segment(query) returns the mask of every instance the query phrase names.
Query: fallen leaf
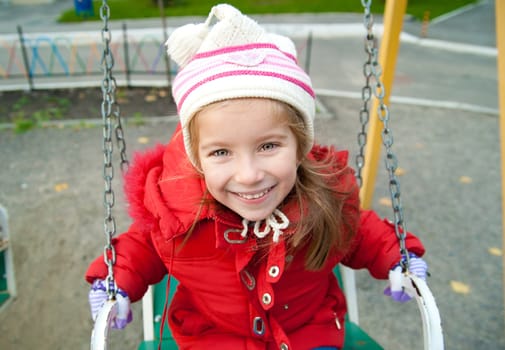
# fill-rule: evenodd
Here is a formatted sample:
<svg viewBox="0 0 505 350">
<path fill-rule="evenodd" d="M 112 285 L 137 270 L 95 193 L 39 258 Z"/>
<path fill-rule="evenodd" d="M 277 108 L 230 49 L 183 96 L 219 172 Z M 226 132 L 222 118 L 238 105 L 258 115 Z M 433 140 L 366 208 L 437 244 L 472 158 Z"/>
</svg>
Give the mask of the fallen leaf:
<svg viewBox="0 0 505 350">
<path fill-rule="evenodd" d="M 54 186 L 54 190 L 57 192 L 61 192 L 68 189 L 68 184 L 66 183 L 59 183 Z"/>
<path fill-rule="evenodd" d="M 404 175 L 406 172 L 407 171 L 403 168 L 398 167 L 395 171 L 395 175 L 400 176 Z"/>
<path fill-rule="evenodd" d="M 460 183 L 467 184 L 471 183 L 473 181 L 471 177 L 465 176 L 461 176 L 459 180 Z"/>
<path fill-rule="evenodd" d="M 488 250 L 489 254 L 496 256 L 502 256 L 503 254 L 503 253 L 502 249 L 501 249 L 497 247 L 490 247 Z"/>
<path fill-rule="evenodd" d="M 149 138 L 147 137 L 139 137 L 137 140 L 138 143 L 141 144 L 147 144 L 149 142 Z"/>
<path fill-rule="evenodd" d="M 384 206 L 391 206 L 392 204 L 391 199 L 387 197 L 383 197 L 379 199 L 379 204 L 383 205 Z"/>
<path fill-rule="evenodd" d="M 159 90 L 158 95 L 161 97 L 166 97 L 168 95 L 167 91 L 163 90 Z"/>
<path fill-rule="evenodd" d="M 452 290 L 456 293 L 461 294 L 469 294 L 470 290 L 470 286 L 462 282 L 456 281 L 452 281 L 450 282 Z"/>
<path fill-rule="evenodd" d="M 155 95 L 149 94 L 151 95 L 146 95 L 145 97 L 145 101 L 148 102 L 155 102 L 157 100 L 157 96 Z"/>
</svg>

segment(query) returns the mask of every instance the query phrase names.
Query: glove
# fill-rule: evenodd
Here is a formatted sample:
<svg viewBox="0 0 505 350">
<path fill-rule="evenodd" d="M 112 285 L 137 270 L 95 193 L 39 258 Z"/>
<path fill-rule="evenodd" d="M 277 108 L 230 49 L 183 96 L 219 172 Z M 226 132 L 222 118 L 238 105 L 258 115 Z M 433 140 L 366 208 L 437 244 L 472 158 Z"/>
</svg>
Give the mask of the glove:
<svg viewBox="0 0 505 350">
<path fill-rule="evenodd" d="M 397 302 L 403 303 L 409 301 L 414 296 L 407 289 L 403 288 L 402 283 L 403 279 L 405 276 L 402 272 L 402 267 L 400 263 L 394 266 L 389 273 L 389 286 L 384 290 L 384 294 L 391 297 L 391 299 Z M 409 257 L 409 272 L 415 275 L 425 281 L 426 280 L 427 272 L 428 267 L 426 262 L 421 258 L 410 252 Z"/>
<path fill-rule="evenodd" d="M 116 294 L 117 308 L 117 314 L 113 320 L 112 324 L 112 328 L 117 329 L 124 329 L 128 323 L 132 322 L 132 315 L 130 299 L 127 295 L 127 293 L 120 289 L 118 289 Z M 109 295 L 107 294 L 105 281 L 97 279 L 92 284 L 88 297 L 93 321 L 95 321 L 100 310 L 105 302 L 109 299 Z"/>
</svg>

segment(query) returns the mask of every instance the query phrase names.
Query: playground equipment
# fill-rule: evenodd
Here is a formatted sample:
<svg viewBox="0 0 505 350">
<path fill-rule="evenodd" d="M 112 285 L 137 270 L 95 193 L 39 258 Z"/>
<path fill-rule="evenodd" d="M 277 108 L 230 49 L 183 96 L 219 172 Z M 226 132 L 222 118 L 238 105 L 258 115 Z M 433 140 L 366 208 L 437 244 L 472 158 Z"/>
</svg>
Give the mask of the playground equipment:
<svg viewBox="0 0 505 350">
<path fill-rule="evenodd" d="M 16 290 L 14 270 L 12 251 L 10 243 L 10 239 L 8 221 L 8 214 L 6 209 L 0 205 L 0 311 L 10 303 L 16 295 Z"/>
<path fill-rule="evenodd" d="M 389 123 L 388 96 L 385 92 L 391 90 L 402 22 L 406 8 L 407 0 L 387 1 L 384 19 L 384 31 L 380 58 L 373 31 L 373 18 L 370 11 L 371 1 L 362 0 L 366 32 L 365 50 L 369 56 L 364 66 L 365 85 L 362 91 L 363 105 L 360 111 L 361 130 L 358 135 L 360 151 L 356 159 L 357 171 L 357 180 L 361 187 L 360 196 L 364 209 L 370 206 L 377 169 L 381 138 L 386 152 L 386 168 L 388 172 L 394 218 L 395 232 L 398 239 L 400 252 L 408 257 L 405 243 L 406 229 L 400 197 L 400 186 L 395 172 L 397 168 L 397 159 L 392 150 L 393 140 Z M 122 170 L 128 164 L 119 108 L 115 99 L 116 82 L 112 75 L 113 59 L 110 49 L 110 31 L 108 27 L 110 12 L 107 1 L 103 0 L 100 14 L 104 24 L 102 31 L 104 50 L 102 61 L 104 76 L 102 84 L 103 100 L 102 104 L 104 167 L 103 175 L 105 182 L 104 200 L 105 210 L 104 229 L 107 241 L 104 250 L 104 258 L 108 268 L 106 282 L 109 299 L 104 305 L 96 320 L 91 339 L 91 349 L 106 349 L 110 321 L 116 313 L 116 287 L 114 277 L 115 250 L 111 243 L 116 227 L 112 210 L 114 203 L 114 193 L 112 189 L 113 170 L 112 161 L 112 118 L 117 122 L 114 129 L 120 148 Z M 145 341 L 140 344 L 139 350 L 148 350 L 158 348 L 166 350 L 176 350 L 177 346 L 171 337 L 169 329 L 165 327 L 165 308 L 175 290 L 177 281 L 169 277 L 155 286 L 151 286 L 143 301 L 144 331 Z M 402 265 L 405 275 L 403 287 L 411 292 L 415 297 L 422 318 L 424 349 L 442 350 L 444 346 L 440 316 L 434 299 L 429 289 L 424 281 L 409 273 L 408 260 Z M 346 320 L 346 336 L 344 349 L 383 349 L 380 345 L 367 335 L 359 326 L 358 321 L 356 292 L 353 271 L 338 265 L 334 271 L 344 289 L 348 302 L 349 314 Z M 163 339 L 156 339 L 155 334 L 164 334 Z M 381 66 L 385 70 L 383 79 Z M 372 100 L 372 108 L 368 107 Z"/>
<path fill-rule="evenodd" d="M 502 181 L 501 185 L 502 193 L 502 218 L 505 218 L 505 3 L 502 1 L 495 1 L 496 34 L 496 39 L 498 55 L 497 59 L 498 77 L 498 95 L 500 114 L 499 122 L 500 132 L 500 146 L 502 174 L 501 177 Z M 505 222 L 502 222 L 502 228 L 503 242 L 505 242 Z M 503 255 L 503 264 L 505 267 L 505 255 Z M 504 269 L 503 276 L 503 280 L 505 280 L 505 269 Z M 504 290 L 504 301 L 505 299 L 505 288 Z"/>
</svg>

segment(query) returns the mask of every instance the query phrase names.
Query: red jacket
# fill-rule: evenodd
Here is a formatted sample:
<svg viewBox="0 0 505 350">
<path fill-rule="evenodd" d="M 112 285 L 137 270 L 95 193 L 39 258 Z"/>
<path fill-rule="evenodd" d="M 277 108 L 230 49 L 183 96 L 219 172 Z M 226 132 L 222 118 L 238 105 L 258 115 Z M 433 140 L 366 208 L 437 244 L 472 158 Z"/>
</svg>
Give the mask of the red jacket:
<svg viewBox="0 0 505 350">
<path fill-rule="evenodd" d="M 304 270 L 304 250 L 294 253 L 287 250 L 283 240 L 268 247 L 260 259 L 255 235 L 249 234 L 245 242 L 241 242 L 242 219 L 232 212 L 219 210 L 211 204 L 199 212 L 200 204 L 206 195 L 204 181 L 191 167 L 185 154 L 181 133 L 177 132 L 168 146 L 160 146 L 143 155 L 137 155 L 125 179 L 125 188 L 133 223 L 128 231 L 113 240 L 117 256 L 114 268 L 117 285 L 127 292 L 132 301 L 140 300 L 149 285 L 159 282 L 168 271 L 181 283 L 172 301 L 169 312 L 169 324 L 180 349 L 234 350 L 241 349 L 279 349 L 284 342 L 292 350 L 307 350 L 319 346 L 331 346 L 342 347 L 344 335 L 345 298 L 332 271 L 336 264 L 341 263 L 355 269 L 367 268 L 375 278 L 386 279 L 389 271 L 400 259 L 398 243 L 392 225 L 380 219 L 371 211 L 357 211 L 358 193 L 353 173 L 347 166 L 347 153 L 316 146 L 310 155 L 316 158 L 331 151 L 339 172 L 341 189 L 352 193 L 341 214 L 352 217 L 357 232 L 351 248 L 347 252 L 331 256 L 324 268 L 318 271 Z M 107 276 L 107 269 L 101 256 L 89 266 L 86 277 L 89 282 Z M 410 233 L 407 238 L 408 250 L 420 256 L 424 253 L 423 245 Z M 296 222 L 298 214 L 294 203 L 288 203 L 282 209 L 291 222 Z M 193 225 L 198 215 L 198 221 L 189 239 L 184 242 L 185 234 Z M 292 233 L 289 228 L 283 231 L 286 236 Z"/>
</svg>

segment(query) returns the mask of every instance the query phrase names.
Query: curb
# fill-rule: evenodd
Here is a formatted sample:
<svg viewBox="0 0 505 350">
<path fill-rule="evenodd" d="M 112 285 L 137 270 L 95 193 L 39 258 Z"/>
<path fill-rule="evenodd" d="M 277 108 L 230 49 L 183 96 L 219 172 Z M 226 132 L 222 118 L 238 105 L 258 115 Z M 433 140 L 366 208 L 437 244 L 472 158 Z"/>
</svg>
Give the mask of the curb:
<svg viewBox="0 0 505 350">
<path fill-rule="evenodd" d="M 458 110 L 477 113 L 488 114 L 496 116 L 499 116 L 500 112 L 496 109 L 484 106 L 470 104 L 452 101 L 425 99 L 412 97 L 398 96 L 394 95 L 390 97 L 390 103 L 408 105 L 423 107 L 430 107 L 454 110 Z M 326 89 L 315 89 L 316 94 L 322 97 L 327 97 L 344 98 L 361 100 L 361 93 Z"/>
</svg>

